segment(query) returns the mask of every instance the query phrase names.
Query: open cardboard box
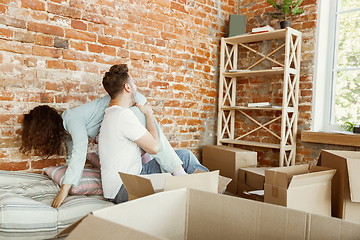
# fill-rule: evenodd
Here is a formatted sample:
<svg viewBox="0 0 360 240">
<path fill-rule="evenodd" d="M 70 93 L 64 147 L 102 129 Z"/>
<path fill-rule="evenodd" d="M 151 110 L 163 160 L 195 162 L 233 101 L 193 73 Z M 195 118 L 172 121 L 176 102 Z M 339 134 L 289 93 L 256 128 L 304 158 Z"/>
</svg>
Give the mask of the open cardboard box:
<svg viewBox="0 0 360 240">
<path fill-rule="evenodd" d="M 320 215 L 305 212 L 265 203 L 219 194 L 190 189 L 180 189 L 150 195 L 142 198 L 95 211 L 62 231 L 56 236 L 67 236 L 66 240 L 115 239 L 157 239 L 192 240 L 205 239 L 209 240 L 216 239 L 240 239 L 255 240 L 270 239 L 308 240 L 331 239 L 337 240 L 358 239 L 360 235 L 360 224 Z"/>
<path fill-rule="evenodd" d="M 265 170 L 271 169 L 275 167 L 249 167 L 247 168 L 240 168 L 239 170 L 238 187 L 238 195 L 241 197 L 245 198 L 264 202 L 264 193 L 263 188 L 264 190 L 265 174 Z M 263 190 L 260 194 L 259 190 Z"/>
<path fill-rule="evenodd" d="M 219 170 L 211 172 L 204 172 L 200 170 L 196 170 L 194 174 L 190 174 L 181 176 L 173 176 L 168 173 L 157 174 L 141 175 L 136 175 L 128 174 L 120 172 L 120 176 L 127 191 L 129 196 L 129 200 L 131 200 L 139 198 L 159 192 L 173 190 L 183 188 L 189 188 L 211 192 L 216 193 L 220 192 L 231 182 L 230 178 L 223 177 L 219 175 Z"/>
<path fill-rule="evenodd" d="M 293 166 L 274 168 L 265 171 L 264 198 L 264 202 L 284 206 L 295 209 L 324 215 L 331 216 L 331 181 L 336 171 L 337 170 L 324 167 L 314 166 L 309 170 L 309 165 L 307 164 Z"/>
<path fill-rule="evenodd" d="M 332 207 L 332 216 L 351 221 L 360 222 L 360 152 L 350 151 L 322 150 L 320 157 L 321 166 L 333 168 L 337 170 L 332 181 L 332 191 L 331 195 Z"/>
</svg>

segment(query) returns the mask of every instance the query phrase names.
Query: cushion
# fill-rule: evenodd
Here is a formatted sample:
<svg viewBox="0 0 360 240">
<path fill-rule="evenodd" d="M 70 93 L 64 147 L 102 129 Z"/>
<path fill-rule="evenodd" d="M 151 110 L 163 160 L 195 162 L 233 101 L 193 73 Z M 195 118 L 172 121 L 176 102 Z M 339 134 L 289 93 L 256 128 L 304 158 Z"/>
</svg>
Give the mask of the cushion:
<svg viewBox="0 0 360 240">
<path fill-rule="evenodd" d="M 46 204 L 50 206 L 60 190 L 59 186 L 50 179 L 46 180 L 45 180 L 34 182 L 21 183 L 7 184 L 1 184 L 0 187 L 0 192 L 5 193 L 11 193 L 27 197 L 35 201 L 37 201 Z"/>
<path fill-rule="evenodd" d="M 87 153 L 86 159 L 90 162 L 93 167 L 96 168 L 100 169 L 100 161 L 99 157 L 98 152 L 90 152 L 92 153 Z"/>
<path fill-rule="evenodd" d="M 101 165 L 100 166 L 100 161 L 98 152 L 90 152 L 92 153 L 87 153 L 87 157 L 86 158 L 91 164 L 94 168 L 96 168 L 100 169 Z M 143 165 L 147 163 L 148 162 L 154 158 L 150 155 L 151 154 L 145 153 L 142 157 L 142 163 Z"/>
<path fill-rule="evenodd" d="M 72 187 L 69 192 L 69 194 L 75 195 L 88 194 L 103 194 L 102 187 L 100 170 L 98 169 L 89 168 L 85 167 L 83 171 L 82 177 L 78 186 L 76 187 Z M 67 167 L 68 166 L 57 166 L 53 167 L 50 167 L 44 168 L 45 173 L 54 181 L 60 186 L 62 186 L 62 184 Z"/>
<path fill-rule="evenodd" d="M 38 202 L 26 197 L 12 193 L 6 192 L 0 190 L 0 239 L 6 239 L 10 237 L 18 237 L 16 238 L 24 237 L 29 240 L 31 236 L 43 236 L 51 237 L 57 233 L 57 210 L 45 204 Z"/>
<path fill-rule="evenodd" d="M 27 182 L 32 182 L 42 180 L 49 180 L 49 177 L 45 175 L 32 173 L 21 172 L 17 171 L 15 172 L 0 170 L 0 184 L 9 184 Z"/>
<path fill-rule="evenodd" d="M 83 195 L 78 195 L 76 196 L 68 196 L 63 203 L 58 209 L 57 207 L 58 213 L 58 230 L 60 231 L 70 225 L 74 222 L 81 218 L 89 213 L 102 208 L 113 206 L 114 204 L 108 201 L 104 200 L 104 198 L 100 199 L 95 199 L 97 198 L 90 197 Z"/>
</svg>

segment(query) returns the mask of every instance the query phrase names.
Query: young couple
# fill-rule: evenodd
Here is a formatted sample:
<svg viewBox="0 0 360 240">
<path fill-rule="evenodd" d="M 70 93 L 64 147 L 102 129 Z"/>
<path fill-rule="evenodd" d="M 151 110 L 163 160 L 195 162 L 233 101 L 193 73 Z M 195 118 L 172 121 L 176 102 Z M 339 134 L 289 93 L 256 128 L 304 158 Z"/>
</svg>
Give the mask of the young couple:
<svg viewBox="0 0 360 240">
<path fill-rule="evenodd" d="M 99 150 L 104 197 L 116 203 L 127 201 L 128 196 L 118 172 L 123 172 L 133 174 L 147 174 L 167 172 L 177 175 L 191 174 L 197 169 L 208 171 L 189 150 L 178 150 L 174 151 L 154 119 L 151 106 L 147 104 L 144 96 L 137 92 L 137 88 L 132 78 L 128 73 L 126 64 L 112 66 L 103 79 L 103 85 L 108 95 L 75 108 L 65 110 L 60 117 L 56 110 L 46 105 L 36 107 L 24 116 L 21 152 L 28 155 L 34 151 L 39 155 L 48 157 L 54 154 L 60 154 L 62 142 L 66 143 L 68 154 L 66 162 L 68 166 L 60 192 L 54 200 L 52 206 L 58 208 L 66 198 L 71 187 L 79 184 L 86 159 L 88 139 L 95 138 L 99 133 Z M 150 154 L 154 158 L 143 166 L 141 163 L 142 150 Z"/>
</svg>

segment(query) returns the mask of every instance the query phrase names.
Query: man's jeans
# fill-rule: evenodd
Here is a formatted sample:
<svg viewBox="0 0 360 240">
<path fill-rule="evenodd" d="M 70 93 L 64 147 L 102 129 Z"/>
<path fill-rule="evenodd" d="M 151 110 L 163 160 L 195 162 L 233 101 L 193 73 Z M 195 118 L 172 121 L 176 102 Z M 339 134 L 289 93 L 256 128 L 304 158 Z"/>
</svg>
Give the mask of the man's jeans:
<svg viewBox="0 0 360 240">
<path fill-rule="evenodd" d="M 191 174 L 197 169 L 205 171 L 209 171 L 207 168 L 200 164 L 200 163 L 193 153 L 190 151 L 185 149 L 181 149 L 179 150 L 175 150 L 176 153 L 179 157 L 183 163 L 183 165 L 182 166 L 186 173 Z M 149 174 L 162 173 L 159 163 L 154 159 L 152 159 L 152 160 L 142 166 L 142 172 L 139 174 Z M 120 203 L 128 201 L 128 194 L 124 186 L 125 185 L 122 185 L 118 193 L 112 202 L 117 203 L 115 204 Z"/>
</svg>

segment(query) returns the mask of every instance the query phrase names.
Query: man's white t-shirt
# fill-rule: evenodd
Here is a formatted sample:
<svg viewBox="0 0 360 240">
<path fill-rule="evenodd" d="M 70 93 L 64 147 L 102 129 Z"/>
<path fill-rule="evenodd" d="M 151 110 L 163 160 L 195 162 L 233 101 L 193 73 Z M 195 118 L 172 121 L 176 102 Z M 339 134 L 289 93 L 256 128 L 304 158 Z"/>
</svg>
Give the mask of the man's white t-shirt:
<svg viewBox="0 0 360 240">
<path fill-rule="evenodd" d="M 131 174 L 140 174 L 142 169 L 141 156 L 141 148 L 134 142 L 144 135 L 147 130 L 140 122 L 133 112 L 129 109 L 118 106 L 113 106 L 106 109 L 104 118 L 100 128 L 99 141 L 99 153 L 101 168 L 102 185 L 105 198 L 112 199 L 116 196 L 122 184 L 122 181 L 118 172 L 123 172 Z"/>
</svg>

